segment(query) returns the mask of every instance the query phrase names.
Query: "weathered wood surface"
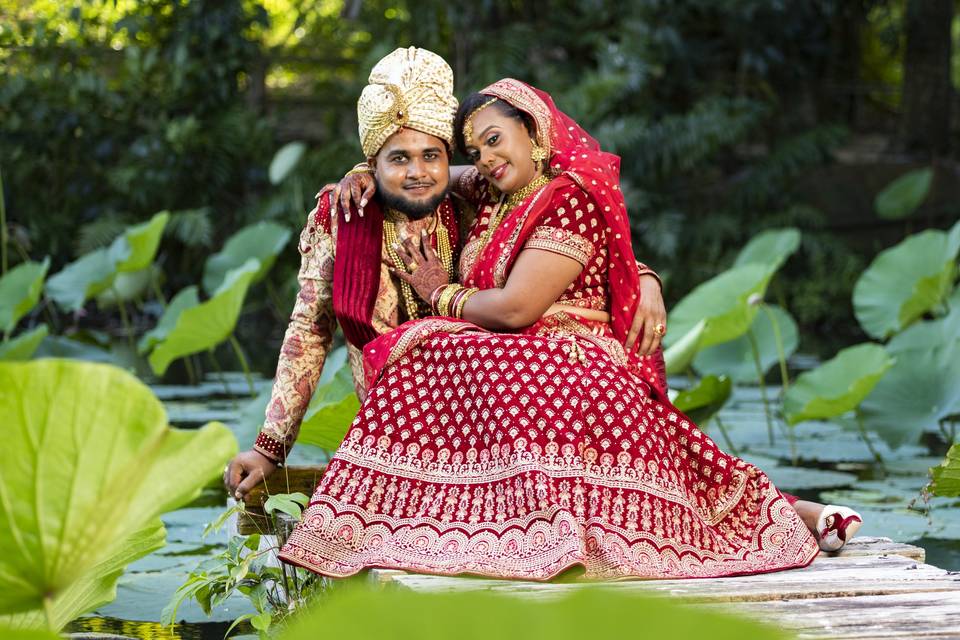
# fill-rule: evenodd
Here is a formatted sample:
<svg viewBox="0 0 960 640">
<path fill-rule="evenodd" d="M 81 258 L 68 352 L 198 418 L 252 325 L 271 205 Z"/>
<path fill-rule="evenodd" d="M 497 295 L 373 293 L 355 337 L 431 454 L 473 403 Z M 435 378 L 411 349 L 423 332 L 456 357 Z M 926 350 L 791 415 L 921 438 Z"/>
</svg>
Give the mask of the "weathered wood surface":
<svg viewBox="0 0 960 640">
<path fill-rule="evenodd" d="M 373 570 L 370 578 L 383 585 L 423 592 L 468 591 L 483 590 L 536 600 L 555 598 L 586 587 L 670 595 L 692 605 L 737 611 L 795 632 L 802 638 L 960 638 L 960 572 L 950 572 L 924 563 L 924 549 L 891 541 L 886 538 L 860 538 L 853 541 L 839 554 L 821 554 L 808 568 L 765 574 L 714 579 L 668 580 L 638 580 L 602 583 L 554 583 L 424 575 L 391 570 Z"/>
<path fill-rule="evenodd" d="M 244 535 L 259 533 L 266 530 L 266 517 L 263 511 L 263 505 L 270 495 L 281 493 L 291 493 L 300 492 L 306 495 L 311 496 L 325 468 L 325 464 L 315 466 L 295 466 L 278 469 L 263 483 L 251 490 L 245 501 L 245 513 L 238 518 L 237 529 L 239 534 Z"/>
</svg>

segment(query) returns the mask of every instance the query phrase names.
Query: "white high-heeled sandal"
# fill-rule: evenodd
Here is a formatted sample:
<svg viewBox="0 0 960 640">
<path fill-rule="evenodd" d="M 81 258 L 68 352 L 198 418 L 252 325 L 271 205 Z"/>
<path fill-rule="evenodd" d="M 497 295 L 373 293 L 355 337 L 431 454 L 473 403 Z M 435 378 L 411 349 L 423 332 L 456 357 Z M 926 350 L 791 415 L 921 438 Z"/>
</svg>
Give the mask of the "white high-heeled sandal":
<svg viewBox="0 0 960 640">
<path fill-rule="evenodd" d="M 861 526 L 863 521 L 859 513 L 847 507 L 827 505 L 822 511 L 818 519 L 816 534 L 820 548 L 825 551 L 834 552 L 839 550 L 854 537 Z"/>
</svg>

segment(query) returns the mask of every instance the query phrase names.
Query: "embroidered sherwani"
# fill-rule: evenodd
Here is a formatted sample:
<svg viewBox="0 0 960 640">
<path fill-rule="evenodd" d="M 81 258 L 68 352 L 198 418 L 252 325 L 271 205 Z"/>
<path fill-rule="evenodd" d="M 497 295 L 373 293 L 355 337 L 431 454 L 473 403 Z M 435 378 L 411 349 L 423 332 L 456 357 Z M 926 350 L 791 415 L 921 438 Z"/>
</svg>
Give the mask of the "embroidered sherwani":
<svg viewBox="0 0 960 640">
<path fill-rule="evenodd" d="M 266 411 L 265 420 L 254 446 L 255 450 L 281 463 L 296 440 L 302 420 L 317 384 L 332 343 L 337 324 L 333 306 L 333 286 L 337 241 L 337 218 L 329 215 L 330 207 L 326 192 L 322 192 L 317 206 L 308 216 L 299 241 L 301 265 L 298 275 L 299 290 L 281 348 L 271 397 Z M 410 317 L 401 300 L 398 281 L 391 277 L 386 265 L 381 265 L 378 294 L 370 323 L 378 334 L 386 333 Z M 418 237 L 425 228 L 435 246 L 439 223 L 449 227 L 469 224 L 472 219 L 471 210 L 461 204 L 455 206 L 449 196 L 438 207 L 437 212 L 419 220 L 400 219 L 395 222 L 398 231 L 411 237 Z M 356 392 L 361 399 L 365 397 L 361 350 L 348 342 L 347 346 Z M 387 255 L 384 239 L 381 244 L 381 255 Z M 447 234 L 462 238 L 460 233 Z"/>
</svg>

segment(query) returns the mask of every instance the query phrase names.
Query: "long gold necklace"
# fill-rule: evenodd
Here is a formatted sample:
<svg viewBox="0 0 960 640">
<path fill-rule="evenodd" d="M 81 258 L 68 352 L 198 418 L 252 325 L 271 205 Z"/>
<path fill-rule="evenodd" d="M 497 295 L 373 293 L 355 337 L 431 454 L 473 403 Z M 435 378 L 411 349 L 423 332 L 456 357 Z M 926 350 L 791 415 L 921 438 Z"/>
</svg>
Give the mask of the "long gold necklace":
<svg viewBox="0 0 960 640">
<path fill-rule="evenodd" d="M 550 182 L 551 176 L 542 174 L 514 193 L 500 199 L 490 218 L 489 224 L 482 234 L 478 254 L 484 249 L 494 233 L 508 213 L 514 209 L 527 198 Z"/>
<path fill-rule="evenodd" d="M 408 267 L 393 248 L 393 244 L 399 244 L 399 233 L 397 227 L 397 222 L 403 220 L 403 215 L 392 210 L 386 210 L 384 218 L 384 235 L 387 253 L 396 269 L 409 273 Z M 432 227 L 429 232 L 430 235 L 436 234 L 437 253 L 448 274 L 448 278 L 452 281 L 453 277 L 453 254 L 448 231 L 441 221 L 439 213 L 435 213 Z M 420 304 L 410 284 L 401 280 L 400 284 L 401 294 L 408 319 L 417 319 L 423 314 L 429 314 L 429 308 L 426 303 Z"/>
</svg>

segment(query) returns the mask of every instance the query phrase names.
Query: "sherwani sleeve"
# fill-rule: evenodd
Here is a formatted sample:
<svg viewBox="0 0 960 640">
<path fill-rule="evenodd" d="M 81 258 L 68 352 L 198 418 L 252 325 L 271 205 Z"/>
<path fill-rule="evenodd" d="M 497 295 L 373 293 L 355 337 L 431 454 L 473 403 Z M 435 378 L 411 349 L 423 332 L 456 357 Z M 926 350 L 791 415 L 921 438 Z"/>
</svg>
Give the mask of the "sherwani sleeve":
<svg viewBox="0 0 960 640">
<path fill-rule="evenodd" d="M 333 309 L 333 266 L 335 242 L 329 220 L 328 203 L 321 197 L 321 203 L 310 215 L 300 238 L 301 265 L 298 276 L 299 290 L 281 348 L 271 397 L 266 410 L 265 420 L 253 448 L 276 462 L 283 462 L 297 438 L 302 420 L 321 374 L 326 357 L 331 347 L 336 321 Z"/>
</svg>

